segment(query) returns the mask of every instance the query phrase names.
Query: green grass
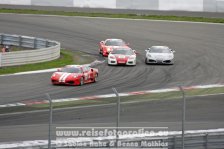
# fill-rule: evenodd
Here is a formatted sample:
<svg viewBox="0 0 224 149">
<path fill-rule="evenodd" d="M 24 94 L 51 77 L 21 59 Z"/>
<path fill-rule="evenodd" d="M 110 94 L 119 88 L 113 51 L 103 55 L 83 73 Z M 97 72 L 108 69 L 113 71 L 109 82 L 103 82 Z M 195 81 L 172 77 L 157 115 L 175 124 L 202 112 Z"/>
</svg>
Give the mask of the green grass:
<svg viewBox="0 0 224 149">
<path fill-rule="evenodd" d="M 160 93 L 152 93 L 141 95 L 137 95 L 127 96 L 121 97 L 121 103 L 134 102 L 142 102 L 158 100 L 180 100 L 182 96 L 182 95 L 180 91 L 172 91 L 174 92 Z M 55 109 L 71 107 L 75 107 L 92 105 L 96 105 L 107 104 L 116 103 L 117 98 L 113 97 L 111 98 L 103 98 L 91 100 L 83 100 L 73 101 L 63 102 L 53 103 L 54 110 Z M 39 110 L 48 109 L 49 105 L 47 104 L 36 104 L 36 105 L 17 107 L 4 108 L 0 108 L 0 113 L 6 113 L 17 112 L 28 111 Z M 215 87 L 217 88 L 200 89 L 186 90 L 185 92 L 186 96 L 186 100 L 189 97 L 201 95 L 215 94 L 224 93 L 224 87 Z"/>
<path fill-rule="evenodd" d="M 100 13 L 90 13 L 80 12 L 62 11 L 52 11 L 40 10 L 22 9 L 8 9 L 2 8 L 4 9 L 0 9 L 0 13 L 11 13 L 30 14 L 37 14 L 54 15 L 73 16 L 83 16 L 94 17 L 98 17 L 117 18 L 123 18 L 138 19 L 142 19 L 159 20 L 163 20 L 182 21 L 186 21 L 199 22 L 203 22 L 220 23 L 224 23 L 224 19 L 222 18 L 211 18 L 197 17 L 179 16 L 170 16 L 152 15 L 147 15 L 129 14 L 118 14 Z"/>
<path fill-rule="evenodd" d="M 65 50 L 61 50 L 61 54 L 60 58 L 52 61 L 39 63 L 33 64 L 21 65 L 17 66 L 5 67 L 0 68 L 0 75 L 4 74 L 8 74 L 20 72 L 30 71 L 46 69 L 55 68 L 61 67 L 70 64 L 81 64 L 90 63 L 94 59 L 91 57 L 87 59 L 83 56 L 84 54 L 85 53 L 77 52 L 73 52 Z"/>
</svg>

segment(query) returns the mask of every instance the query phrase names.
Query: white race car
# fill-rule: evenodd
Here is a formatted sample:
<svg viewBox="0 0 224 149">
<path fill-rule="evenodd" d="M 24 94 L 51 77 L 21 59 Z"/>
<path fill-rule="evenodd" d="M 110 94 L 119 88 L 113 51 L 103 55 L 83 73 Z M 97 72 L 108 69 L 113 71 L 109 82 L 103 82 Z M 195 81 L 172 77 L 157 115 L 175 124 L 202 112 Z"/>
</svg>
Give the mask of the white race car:
<svg viewBox="0 0 224 149">
<path fill-rule="evenodd" d="M 151 46 L 153 47 L 146 49 L 148 50 L 144 50 L 146 51 L 146 55 L 145 62 L 147 64 L 173 64 L 174 62 L 174 55 L 175 51 L 166 46 Z"/>
<path fill-rule="evenodd" d="M 136 65 L 136 51 L 131 49 L 132 48 L 118 48 L 109 53 L 108 58 L 108 65 L 134 65 L 132 66 Z"/>
</svg>

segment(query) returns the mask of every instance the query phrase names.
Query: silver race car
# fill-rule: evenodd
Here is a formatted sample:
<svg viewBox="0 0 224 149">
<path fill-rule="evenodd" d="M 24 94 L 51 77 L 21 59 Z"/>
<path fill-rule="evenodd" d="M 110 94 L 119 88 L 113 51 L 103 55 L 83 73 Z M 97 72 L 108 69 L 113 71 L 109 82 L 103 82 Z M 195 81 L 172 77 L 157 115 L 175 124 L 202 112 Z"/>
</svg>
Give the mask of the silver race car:
<svg viewBox="0 0 224 149">
<path fill-rule="evenodd" d="M 145 50 L 146 51 L 146 55 L 145 62 L 147 64 L 173 64 L 174 62 L 174 55 L 175 51 L 166 46 L 152 46 L 152 47 Z"/>
</svg>

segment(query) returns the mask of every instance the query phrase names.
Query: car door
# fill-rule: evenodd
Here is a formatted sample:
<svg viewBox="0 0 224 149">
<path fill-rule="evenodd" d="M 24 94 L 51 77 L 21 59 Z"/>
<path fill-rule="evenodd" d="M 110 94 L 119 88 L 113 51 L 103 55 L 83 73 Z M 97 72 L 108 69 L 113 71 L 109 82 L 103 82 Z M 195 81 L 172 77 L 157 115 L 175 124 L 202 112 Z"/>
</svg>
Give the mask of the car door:
<svg viewBox="0 0 224 149">
<path fill-rule="evenodd" d="M 83 68 L 83 72 L 84 80 L 85 84 L 87 81 L 88 83 L 89 77 L 88 71 L 85 66 Z"/>
</svg>

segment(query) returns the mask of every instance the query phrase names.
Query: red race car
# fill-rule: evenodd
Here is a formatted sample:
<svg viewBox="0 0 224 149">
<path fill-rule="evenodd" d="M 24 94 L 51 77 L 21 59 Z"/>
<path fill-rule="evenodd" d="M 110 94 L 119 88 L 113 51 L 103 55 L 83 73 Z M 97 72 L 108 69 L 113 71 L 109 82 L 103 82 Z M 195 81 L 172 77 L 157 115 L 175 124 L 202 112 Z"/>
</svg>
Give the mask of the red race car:
<svg viewBox="0 0 224 149">
<path fill-rule="evenodd" d="M 108 56 L 108 54 L 112 51 L 114 50 L 112 49 L 121 48 L 129 48 L 129 44 L 125 43 L 122 39 L 106 39 L 105 41 L 101 41 L 99 44 L 99 53 L 103 55 L 104 56 Z"/>
<path fill-rule="evenodd" d="M 52 84 L 56 85 L 57 84 L 74 85 L 80 85 L 80 86 L 84 84 L 89 83 L 96 82 L 96 78 L 98 77 L 98 69 L 94 68 L 90 68 L 89 66 L 83 65 L 68 65 L 62 68 L 58 69 L 58 71 L 53 73 L 51 77 L 51 80 Z"/>
</svg>

